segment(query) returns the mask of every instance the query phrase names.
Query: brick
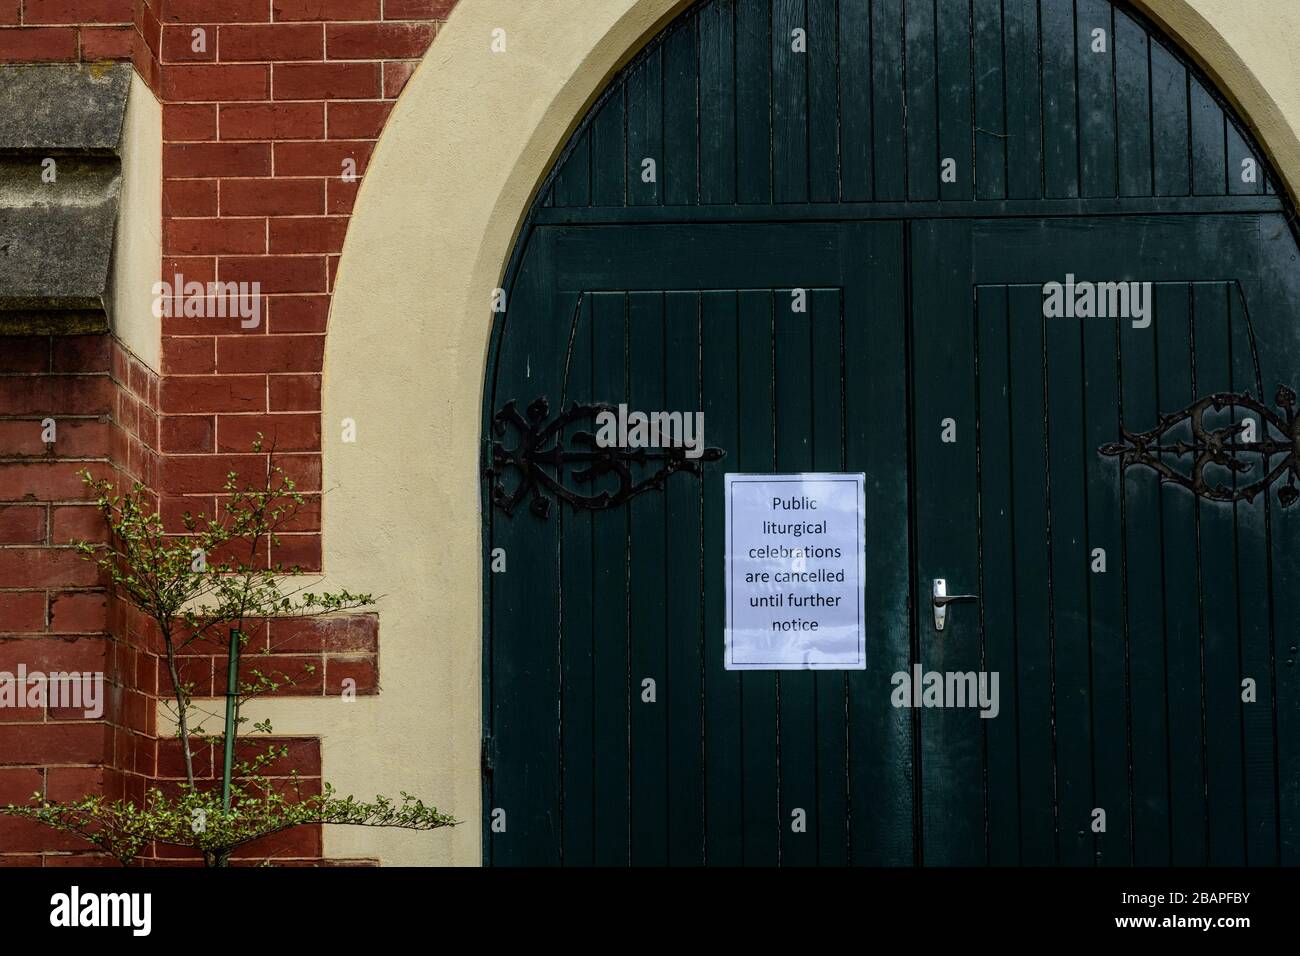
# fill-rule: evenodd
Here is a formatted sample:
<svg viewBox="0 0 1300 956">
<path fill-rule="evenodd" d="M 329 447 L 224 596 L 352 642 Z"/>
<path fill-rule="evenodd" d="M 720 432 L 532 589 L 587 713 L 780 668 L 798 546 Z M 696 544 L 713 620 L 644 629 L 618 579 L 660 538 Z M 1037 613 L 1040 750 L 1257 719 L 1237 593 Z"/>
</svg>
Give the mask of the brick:
<svg viewBox="0 0 1300 956">
<path fill-rule="evenodd" d="M 79 851 L 83 853 L 91 849 L 87 841 L 73 834 L 52 829 L 35 821 L 19 818 L 0 817 L 0 847 L 4 847 L 6 853 L 39 853 L 47 854 L 51 851 Z M 48 855 L 36 859 L 51 859 Z"/>
<path fill-rule="evenodd" d="M 21 21 L 21 6 L 22 0 L 0 0 L 0 25 L 18 25 Z"/>
<path fill-rule="evenodd" d="M 298 490 L 305 493 L 319 491 L 322 484 L 322 459 L 319 452 L 308 454 L 281 454 L 277 452 L 277 463 L 286 477 L 294 482 Z"/>
<path fill-rule="evenodd" d="M 64 462 L 0 462 L 0 501 L 43 500 L 76 500 L 85 498 L 88 494 L 78 472 L 87 466 L 84 462 Z M 102 468 L 91 466 L 92 471 L 103 472 Z"/>
<path fill-rule="evenodd" d="M 40 544 L 46 541 L 47 510 L 44 505 L 0 505 L 0 544 Z"/>
<path fill-rule="evenodd" d="M 273 100 L 357 99 L 374 99 L 380 97 L 381 83 L 381 68 L 379 63 L 350 63 L 294 64 L 274 64 L 273 71 Z"/>
<path fill-rule="evenodd" d="M 46 336 L 14 336 L 12 337 L 0 337 L 0 372 L 6 373 L 19 372 L 46 372 L 50 366 L 51 339 Z"/>
<path fill-rule="evenodd" d="M 373 658 L 357 659 L 328 657 L 326 663 L 325 695 L 330 696 L 340 696 L 344 689 L 344 681 L 349 680 L 353 682 L 350 688 L 357 696 L 371 696 L 377 694 L 379 690 L 378 661 Z"/>
<path fill-rule="evenodd" d="M 315 652 L 377 652 L 379 621 L 377 613 L 322 616 L 311 618 L 285 618 L 271 621 L 269 635 L 272 652 L 300 653 Z"/>
<path fill-rule="evenodd" d="M 419 64 L 418 60 L 408 61 L 391 61 L 383 63 L 383 97 L 390 99 L 394 99 L 398 97 Z"/>
<path fill-rule="evenodd" d="M 39 419 L 0 420 L 0 453 L 7 457 L 32 456 L 45 456 L 51 449 L 44 440 L 45 427 Z"/>
<path fill-rule="evenodd" d="M 103 592 L 66 592 L 52 595 L 50 599 L 50 611 L 51 631 L 59 633 L 87 633 L 104 631 L 107 623 L 107 598 Z"/>
<path fill-rule="evenodd" d="M 288 748 L 285 756 L 278 756 L 261 772 L 267 776 L 287 776 L 295 770 L 299 775 L 317 777 L 321 775 L 321 751 L 319 738 L 311 737 L 268 737 L 259 735 L 255 737 L 242 737 L 235 743 L 235 761 L 248 761 L 283 745 Z"/>
<path fill-rule="evenodd" d="M 183 281 L 187 284 L 192 281 L 206 284 L 215 280 L 216 276 L 216 259 L 209 257 L 164 257 L 162 265 L 162 276 L 170 283 L 174 283 L 178 274 L 182 277 Z"/>
<path fill-rule="evenodd" d="M 364 21 L 381 19 L 381 0 L 273 0 L 272 4 L 274 20 L 279 21 L 324 21 L 357 20 Z"/>
<path fill-rule="evenodd" d="M 75 28 L 11 28 L 0 30 L 0 62 L 71 62 L 78 60 L 78 34 Z"/>
<path fill-rule="evenodd" d="M 281 103 L 249 105 L 223 105 L 220 114 L 220 134 L 222 140 L 320 139 L 324 137 L 324 103 Z"/>
<path fill-rule="evenodd" d="M 0 407 L 9 415 L 44 415 L 52 413 L 90 415 L 107 414 L 111 408 L 111 384 L 106 375 L 83 376 L 55 376 L 0 378 Z"/>
<path fill-rule="evenodd" d="M 165 337 L 163 341 L 163 361 L 164 371 L 168 374 L 210 374 L 216 372 L 215 347 L 215 339 L 211 337 Z"/>
<path fill-rule="evenodd" d="M 445 20 L 455 6 L 458 0 L 384 0 L 383 13 L 384 20 L 421 19 L 430 19 Z"/>
<path fill-rule="evenodd" d="M 422 56 L 435 36 L 436 26 L 425 23 L 380 23 L 346 24 L 332 23 L 326 26 L 327 55 L 331 59 L 408 59 Z"/>
<path fill-rule="evenodd" d="M 163 219 L 174 217 L 215 217 L 218 213 L 218 195 L 217 180 L 169 180 L 163 184 Z"/>
<path fill-rule="evenodd" d="M 329 139 L 373 139 L 378 137 L 391 111 L 393 103 L 385 101 L 370 102 L 332 102 L 327 105 L 327 128 Z"/>
<path fill-rule="evenodd" d="M 0 544 L 40 544 L 46 541 L 47 510 L 44 505 L 0 505 Z"/>
<path fill-rule="evenodd" d="M 39 768 L 7 768 L 0 771 L 0 805 L 13 804 L 26 804 L 36 792 L 44 793 L 44 771 Z"/>
<path fill-rule="evenodd" d="M 163 141 L 206 141 L 215 140 L 217 136 L 217 108 L 215 104 L 179 104 L 169 103 L 163 105 Z"/>
<path fill-rule="evenodd" d="M 274 447 L 277 453 L 300 451 L 319 451 L 321 444 L 321 426 L 319 414 L 303 414 L 243 415 L 218 415 L 217 450 L 221 452 L 236 452 L 249 450 L 260 432 L 266 448 Z"/>
<path fill-rule="evenodd" d="M 327 188 L 326 211 L 332 215 L 350 215 L 354 206 L 361 179 L 359 177 L 351 182 L 336 178 L 328 180 Z"/>
<path fill-rule="evenodd" d="M 23 22 L 27 24 L 76 24 L 95 23 L 124 24 L 132 21 L 132 9 L 130 0 L 23 0 Z"/>
<path fill-rule="evenodd" d="M 224 374 L 255 372 L 312 372 L 321 370 L 323 361 L 324 337 L 311 335 L 259 335 L 255 336 L 224 336 L 218 339 L 218 370 Z"/>
<path fill-rule="evenodd" d="M 326 262 L 322 256 L 266 256 L 262 257 L 228 257 L 220 260 L 219 277 L 222 282 L 260 282 L 263 293 L 323 292 L 327 290 Z"/>
<path fill-rule="evenodd" d="M 123 60 L 130 59 L 132 55 L 135 32 L 130 26 L 122 27 L 82 27 L 81 32 L 81 57 L 83 61 L 93 62 L 103 60 Z"/>
<path fill-rule="evenodd" d="M 245 254 L 260 254 L 266 252 L 266 221 L 262 219 L 173 219 L 164 223 L 163 236 L 164 253 L 170 255 Z"/>
<path fill-rule="evenodd" d="M 319 411 L 321 407 L 321 375 L 285 374 L 283 375 L 272 375 L 267 379 L 270 411 Z"/>
<path fill-rule="evenodd" d="M 209 453 L 215 450 L 215 416 L 165 416 L 161 423 L 161 450 L 164 454 L 191 453 Z M 186 507 L 194 508 L 192 504 Z"/>
<path fill-rule="evenodd" d="M 216 64 L 212 65 L 173 65 L 163 73 L 163 95 L 165 99 L 185 102 L 216 101 L 222 102 L 260 100 L 268 99 L 270 92 L 270 67 L 258 64 L 242 64 L 236 65 Z"/>
<path fill-rule="evenodd" d="M 324 34 L 321 25 L 304 23 L 245 26 L 223 26 L 220 31 L 220 56 L 222 61 L 259 61 L 280 62 L 298 60 L 322 60 L 324 55 Z"/>
<path fill-rule="evenodd" d="M 82 541 L 94 543 L 101 543 L 107 540 L 107 529 L 99 509 L 93 505 L 61 505 L 52 507 L 51 516 L 51 542 L 55 545 L 67 545 Z"/>
<path fill-rule="evenodd" d="M 268 22 L 270 18 L 270 0 L 220 0 L 221 23 L 249 23 Z M 166 0 L 163 17 L 166 21 L 183 23 L 200 22 L 212 15 L 213 0 Z"/>
<path fill-rule="evenodd" d="M 30 588 L 80 586 L 91 587 L 99 584 L 99 570 L 91 561 L 85 560 L 73 550 L 68 548 L 10 548 L 0 550 L 0 579 L 5 582 L 6 587 L 19 589 Z M 0 748 L 0 761 L 4 751 Z"/>
<path fill-rule="evenodd" d="M 323 850 L 322 828 L 318 825 L 305 825 L 282 831 L 251 842 L 232 852 L 231 859 L 248 859 L 252 860 L 269 859 L 278 861 L 288 858 L 313 859 L 321 857 Z"/>
<path fill-rule="evenodd" d="M 34 592 L 0 592 L 0 632 L 13 633 L 36 632 L 45 630 L 46 608 L 46 594 L 42 591 Z M 0 804 L 4 798 L 0 796 Z"/>
<path fill-rule="evenodd" d="M 357 176 L 363 175 L 374 146 L 373 142 L 361 141 L 330 141 L 313 143 L 281 142 L 274 144 L 274 159 L 277 176 L 309 176 L 342 177 L 344 170 L 344 161 L 349 158 L 355 162 Z"/>
<path fill-rule="evenodd" d="M 248 179 L 223 181 L 221 191 L 221 214 L 227 216 L 265 215 L 270 216 L 301 215 L 318 215 L 323 211 L 325 188 L 323 180 L 293 179 Z"/>
<path fill-rule="evenodd" d="M 161 491 L 172 494 L 211 493 L 221 490 L 230 472 L 236 472 L 246 479 L 252 477 L 259 468 L 264 468 L 265 456 L 251 454 L 233 455 L 172 456 L 164 461 Z"/>
<path fill-rule="evenodd" d="M 52 351 L 52 369 L 56 372 L 102 372 L 110 370 L 111 338 L 108 334 L 59 337 L 55 339 Z"/>
<path fill-rule="evenodd" d="M 218 27 L 211 24 L 187 24 L 183 25 L 163 25 L 161 36 L 161 62 L 166 63 L 191 62 L 213 62 L 217 60 Z M 200 49 L 195 49 L 196 40 L 201 40 Z M 196 30 L 204 31 L 199 37 L 194 36 Z"/>
<path fill-rule="evenodd" d="M 270 318 L 268 324 L 268 331 L 276 333 L 309 332 L 323 333 L 326 329 L 330 305 L 330 295 L 298 295 L 296 296 L 279 296 L 270 298 Z"/>
<path fill-rule="evenodd" d="M 108 422 L 80 419 L 63 419 L 55 417 L 55 441 L 47 444 L 44 440 L 46 433 L 45 419 L 16 419 L 0 420 L 0 454 L 7 456 L 39 456 L 43 458 L 77 458 L 106 457 L 109 451 Z"/>
<path fill-rule="evenodd" d="M 52 767 L 47 770 L 46 797 L 51 800 L 62 801 L 70 801 L 79 799 L 85 796 L 103 793 L 106 773 L 102 767 Z"/>
<path fill-rule="evenodd" d="M 96 764 L 103 761 L 110 738 L 109 728 L 100 723 L 71 722 L 34 725 L 0 725 L 0 765 Z M 0 839 L 0 846 L 10 847 L 5 840 Z"/>
<path fill-rule="evenodd" d="M 267 143 L 204 143 L 200 144 L 164 144 L 164 178 L 202 178 L 226 176 L 237 177 L 269 176 L 271 172 L 271 146 Z"/>
<path fill-rule="evenodd" d="M 266 381 L 264 377 L 253 375 L 215 375 L 211 376 L 170 376 L 164 380 L 162 388 L 162 412 L 167 413 L 182 413 L 264 411 L 266 407 Z"/>
<path fill-rule="evenodd" d="M 341 251 L 349 221 L 349 217 L 298 217 L 270 220 L 269 233 L 269 252 L 274 253 L 336 253 Z"/>
</svg>

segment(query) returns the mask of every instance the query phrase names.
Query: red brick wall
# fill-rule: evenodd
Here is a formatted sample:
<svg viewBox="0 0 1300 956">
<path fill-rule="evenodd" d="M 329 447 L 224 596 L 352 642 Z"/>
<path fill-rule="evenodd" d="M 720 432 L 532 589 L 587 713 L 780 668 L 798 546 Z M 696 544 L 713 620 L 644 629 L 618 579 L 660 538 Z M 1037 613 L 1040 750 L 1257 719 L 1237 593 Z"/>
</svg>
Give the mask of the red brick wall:
<svg viewBox="0 0 1300 956">
<path fill-rule="evenodd" d="M 97 722 L 0 710 L 0 803 L 25 800 L 35 789 L 60 798 L 98 790 L 140 798 L 149 785 L 173 786 L 177 778 L 176 743 L 156 738 L 156 698 L 169 689 L 156 637 L 134 611 L 105 595 L 92 565 L 78 559 L 66 542 L 103 535 L 73 474 L 79 467 L 147 485 L 173 530 L 184 510 L 213 512 L 227 471 L 255 472 L 266 459 L 250 451 L 258 431 L 313 503 L 271 558 L 285 564 L 320 569 L 321 376 L 327 315 L 343 240 L 361 177 L 394 102 L 456 0 L 0 0 L 0 63 L 129 59 L 163 102 L 163 279 L 259 282 L 264 296 L 261 325 L 244 330 L 236 319 L 163 318 L 161 370 L 149 370 L 106 336 L 0 341 L 0 671 L 17 654 L 31 663 L 54 657 L 104 669 L 114 688 L 105 717 Z M 303 624 L 275 623 L 257 635 L 282 672 L 299 681 L 286 694 L 334 697 L 349 677 L 360 695 L 379 693 L 376 616 Z M 91 860 L 82 843 L 0 817 L 0 862 L 54 865 Z M 260 850 L 288 862 L 313 862 L 321 856 L 319 831 L 304 829 Z M 312 787 L 320 786 L 320 742 L 301 737 L 291 742 L 291 760 Z M 186 659 L 186 677 L 210 678 L 214 694 L 224 691 L 224 658 L 216 652 Z M 56 417 L 60 441 L 50 449 L 39 444 L 39 421 Z M 345 180 L 344 160 L 355 162 L 356 181 Z M 347 585 L 365 590 L 381 583 L 357 581 Z"/>
</svg>

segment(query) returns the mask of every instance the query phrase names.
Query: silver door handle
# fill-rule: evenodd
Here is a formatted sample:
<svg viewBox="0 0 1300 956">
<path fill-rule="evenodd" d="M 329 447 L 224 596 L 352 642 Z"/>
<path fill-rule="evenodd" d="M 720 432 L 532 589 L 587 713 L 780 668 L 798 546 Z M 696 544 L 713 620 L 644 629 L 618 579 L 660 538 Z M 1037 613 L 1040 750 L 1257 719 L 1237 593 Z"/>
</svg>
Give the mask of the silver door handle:
<svg viewBox="0 0 1300 956">
<path fill-rule="evenodd" d="M 932 602 L 935 631 L 943 631 L 946 623 L 947 604 L 959 601 L 978 601 L 980 596 L 972 594 L 960 594 L 948 595 L 946 585 L 946 579 L 934 579 L 932 591 Z"/>
</svg>

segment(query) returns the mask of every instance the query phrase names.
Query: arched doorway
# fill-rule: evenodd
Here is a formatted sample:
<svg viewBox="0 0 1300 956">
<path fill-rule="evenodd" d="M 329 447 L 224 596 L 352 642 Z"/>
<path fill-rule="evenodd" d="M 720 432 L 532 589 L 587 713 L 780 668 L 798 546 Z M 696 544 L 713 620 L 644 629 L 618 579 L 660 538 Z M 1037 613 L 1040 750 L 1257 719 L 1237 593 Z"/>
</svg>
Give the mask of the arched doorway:
<svg viewBox="0 0 1300 956">
<path fill-rule="evenodd" d="M 1261 863 L 1290 858 L 1297 803 L 1289 605 L 1297 573 L 1284 450 L 1290 413 L 1282 386 L 1294 385 L 1295 243 L 1258 151 L 1206 82 L 1132 11 L 1105 3 L 709 2 L 683 14 L 621 73 L 575 133 L 521 236 L 492 352 L 486 396 L 488 436 L 518 446 L 496 417 L 513 400 L 523 427 L 549 424 L 575 401 L 704 412 L 708 439 L 729 457 L 609 509 L 503 507 L 489 496 L 499 480 L 514 494 L 520 469 L 498 466 L 485 488 L 485 538 L 509 557 L 511 574 L 485 576 L 485 857 L 492 862 Z M 721 476 L 724 471 L 865 471 L 869 485 L 866 671 L 739 674 L 722 670 Z M 891 675 L 920 670 L 1000 673 L 1000 714 L 894 706 Z M 1149 313 L 1043 315 L 1050 282 L 1084 302 L 1087 283 L 1151 282 Z M 1176 446 L 1254 417 L 1257 441 L 1197 476 Z M 943 576 L 981 594 L 979 609 L 960 608 L 940 635 L 929 622 L 929 583 Z M 794 289 L 809 294 L 807 313 L 787 309 Z"/>
</svg>

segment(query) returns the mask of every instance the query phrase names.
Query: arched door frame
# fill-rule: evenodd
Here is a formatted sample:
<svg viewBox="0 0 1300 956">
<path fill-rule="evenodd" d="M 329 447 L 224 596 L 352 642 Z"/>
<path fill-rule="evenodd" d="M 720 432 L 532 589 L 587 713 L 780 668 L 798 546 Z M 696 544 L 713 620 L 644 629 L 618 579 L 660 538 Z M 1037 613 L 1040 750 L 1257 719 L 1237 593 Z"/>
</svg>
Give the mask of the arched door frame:
<svg viewBox="0 0 1300 956">
<path fill-rule="evenodd" d="M 441 807 L 463 820 L 436 860 L 384 853 L 392 862 L 478 864 L 481 854 L 480 818 L 482 587 L 480 484 L 482 403 L 493 291 L 501 286 L 531 204 L 572 132 L 612 76 L 692 0 L 553 0 L 541 5 L 512 0 L 462 0 L 399 99 L 364 177 L 338 273 L 327 340 L 322 402 L 325 484 L 323 527 L 327 583 L 366 583 L 386 595 L 380 602 L 384 657 L 384 694 L 361 721 L 353 715 L 335 731 L 348 739 L 348 763 L 330 771 L 343 789 L 412 789 L 433 794 Z M 1266 0 L 1246 18 L 1235 0 L 1137 0 L 1133 2 L 1198 62 L 1249 125 L 1294 199 L 1300 188 L 1300 68 L 1290 61 L 1286 37 L 1300 30 L 1300 15 L 1283 0 Z M 358 441 L 342 444 L 338 423 L 346 417 L 357 421 Z"/>
</svg>

